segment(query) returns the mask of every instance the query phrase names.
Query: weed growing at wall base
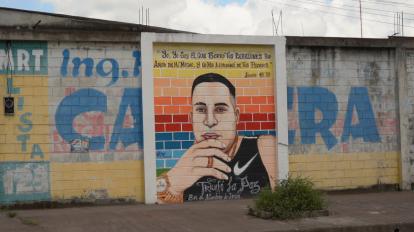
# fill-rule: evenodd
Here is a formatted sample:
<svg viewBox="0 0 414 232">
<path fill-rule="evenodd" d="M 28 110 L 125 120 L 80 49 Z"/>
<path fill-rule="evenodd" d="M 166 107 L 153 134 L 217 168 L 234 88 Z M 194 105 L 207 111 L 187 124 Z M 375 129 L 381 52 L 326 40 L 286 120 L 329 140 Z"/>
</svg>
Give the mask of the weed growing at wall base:
<svg viewBox="0 0 414 232">
<path fill-rule="evenodd" d="M 16 217 L 17 213 L 13 212 L 8 212 L 7 215 L 9 218 L 13 218 Z"/>
<path fill-rule="evenodd" d="M 287 180 L 282 180 L 275 188 L 273 192 L 268 188 L 262 191 L 254 202 L 254 206 L 249 208 L 249 214 L 252 215 L 263 218 L 281 219 L 283 220 L 314 215 L 313 212 L 323 210 L 326 205 L 321 192 L 313 189 L 313 184 L 309 179 L 300 177 L 293 178 L 289 176 Z"/>
</svg>

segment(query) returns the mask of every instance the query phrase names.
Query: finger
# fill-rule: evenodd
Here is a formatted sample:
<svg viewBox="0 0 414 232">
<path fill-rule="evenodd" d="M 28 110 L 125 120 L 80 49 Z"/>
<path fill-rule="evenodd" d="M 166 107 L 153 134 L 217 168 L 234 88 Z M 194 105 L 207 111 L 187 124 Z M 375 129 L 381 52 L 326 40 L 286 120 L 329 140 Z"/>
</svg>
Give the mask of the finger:
<svg viewBox="0 0 414 232">
<path fill-rule="evenodd" d="M 216 158 L 213 158 L 213 168 L 214 168 L 227 173 L 230 173 L 232 170 L 227 164 Z"/>
<path fill-rule="evenodd" d="M 192 148 L 197 149 L 204 149 L 211 148 L 224 149 L 226 147 L 224 143 L 220 142 L 219 140 L 213 139 L 206 139 L 208 140 L 204 140 L 199 143 L 194 144 L 192 147 Z"/>
<path fill-rule="evenodd" d="M 201 149 L 197 151 L 194 155 L 194 159 L 198 157 L 203 157 L 214 156 L 219 158 L 228 162 L 231 160 L 229 156 L 221 150 L 216 148 L 210 148 L 206 149 Z"/>
<path fill-rule="evenodd" d="M 208 163 L 208 157 L 200 156 L 196 157 L 192 160 L 193 167 L 207 167 Z"/>
<path fill-rule="evenodd" d="M 207 168 L 214 168 L 219 170 L 223 172 L 229 173 L 231 172 L 231 168 L 225 163 L 218 159 L 211 156 L 203 156 L 201 157 L 196 157 L 193 161 L 194 167 Z M 209 158 L 211 157 L 212 159 L 212 165 L 211 167 L 207 167 L 209 166 Z"/>
<path fill-rule="evenodd" d="M 212 176 L 218 179 L 224 180 L 228 180 L 228 176 L 222 172 L 219 171 L 213 168 L 207 168 L 195 167 L 193 170 L 193 174 L 197 176 Z"/>
</svg>

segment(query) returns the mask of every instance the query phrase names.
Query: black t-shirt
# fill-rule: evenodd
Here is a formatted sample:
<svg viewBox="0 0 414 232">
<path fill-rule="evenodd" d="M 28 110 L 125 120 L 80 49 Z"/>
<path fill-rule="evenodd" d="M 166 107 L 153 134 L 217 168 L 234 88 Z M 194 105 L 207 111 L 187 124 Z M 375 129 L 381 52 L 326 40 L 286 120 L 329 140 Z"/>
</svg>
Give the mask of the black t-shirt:
<svg viewBox="0 0 414 232">
<path fill-rule="evenodd" d="M 206 176 L 202 177 L 191 186 L 184 191 L 184 201 L 212 200 L 233 199 L 237 199 L 245 197 L 249 197 L 258 193 L 265 187 L 270 186 L 270 183 L 267 172 L 260 155 L 257 144 L 257 137 L 244 137 L 235 156 L 231 161 L 227 162 L 217 157 L 216 158 L 228 164 L 232 170 L 228 175 L 229 180 L 221 180 L 211 176 Z"/>
</svg>

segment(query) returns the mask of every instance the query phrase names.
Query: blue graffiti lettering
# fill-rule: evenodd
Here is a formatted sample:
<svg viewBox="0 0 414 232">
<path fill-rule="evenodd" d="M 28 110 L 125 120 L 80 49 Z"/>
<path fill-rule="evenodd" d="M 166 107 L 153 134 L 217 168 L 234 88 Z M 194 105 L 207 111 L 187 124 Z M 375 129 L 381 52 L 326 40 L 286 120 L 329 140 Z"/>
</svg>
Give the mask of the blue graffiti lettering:
<svg viewBox="0 0 414 232">
<path fill-rule="evenodd" d="M 337 140 L 330 130 L 330 129 L 336 120 L 338 108 L 336 97 L 332 92 L 324 88 L 318 87 L 300 87 L 298 90 L 298 96 L 299 110 L 299 119 L 301 131 L 302 144 L 314 144 L 316 141 L 316 134 L 320 133 L 329 150 L 330 149 L 337 144 Z M 317 108 L 322 114 L 322 118 L 319 123 L 315 121 L 315 115 Z"/>
<path fill-rule="evenodd" d="M 30 135 L 26 134 L 22 134 L 17 136 L 17 140 L 21 142 L 21 150 L 24 152 L 28 151 L 27 150 L 27 141 L 30 140 Z"/>
<path fill-rule="evenodd" d="M 112 78 L 110 83 L 106 86 L 109 86 L 113 84 L 118 80 L 119 76 L 119 66 L 117 61 L 113 59 L 102 59 L 98 64 L 96 68 L 97 74 L 103 77 L 106 77 L 112 74 Z M 104 67 L 105 62 L 107 62 L 111 63 L 111 70 L 107 72 L 105 72 Z M 127 78 L 127 75 L 126 76 Z"/>
<path fill-rule="evenodd" d="M 85 66 L 85 71 L 84 76 L 89 77 L 93 75 L 93 72 L 94 62 L 92 58 L 86 58 L 82 60 L 78 57 L 74 57 L 72 61 L 73 65 L 72 76 L 77 78 L 80 74 L 80 69 L 82 64 L 86 65 Z M 64 49 L 62 53 L 63 57 L 62 66 L 61 64 L 60 72 L 62 77 L 66 77 L 68 74 L 68 68 L 70 57 L 70 52 L 68 49 Z"/>
<path fill-rule="evenodd" d="M 369 97 L 367 88 L 361 87 L 352 87 L 349 95 L 348 104 L 345 119 L 344 126 L 344 130 L 342 136 L 342 142 L 348 142 L 350 135 L 354 139 L 359 138 L 363 138 L 363 141 L 368 142 L 381 142 L 381 141 L 376 124 L 374 115 Z M 352 125 L 352 120 L 354 108 L 357 114 L 359 123 Z"/>
<path fill-rule="evenodd" d="M 300 138 L 302 144 L 315 144 L 317 134 L 321 136 L 327 148 L 332 149 L 339 141 L 331 131 L 331 127 L 336 123 L 338 114 L 338 102 L 334 93 L 323 87 L 298 87 L 297 89 Z M 369 98 L 368 89 L 365 87 L 352 87 L 349 94 L 347 108 L 341 138 L 341 142 L 348 142 L 351 136 L 354 139 L 362 138 L 364 142 L 381 142 L 376 123 L 375 115 Z M 289 86 L 287 91 L 288 103 L 288 111 L 294 110 L 294 99 L 295 89 Z M 296 131 L 291 129 L 289 132 L 289 144 L 294 144 Z M 358 122 L 353 125 L 352 121 L 354 110 L 358 118 Z M 315 116 L 318 110 L 322 117 L 318 119 Z"/>
<path fill-rule="evenodd" d="M 133 56 L 135 59 L 134 70 L 133 74 L 136 78 L 137 77 L 141 74 L 141 69 L 140 71 L 141 65 L 141 52 L 139 51 L 133 51 Z"/>
<path fill-rule="evenodd" d="M 141 89 L 137 88 L 126 88 L 124 92 L 118 114 L 115 123 L 113 132 L 111 137 L 110 148 L 111 150 L 115 150 L 117 145 L 119 141 L 122 142 L 123 146 L 126 147 L 137 142 L 139 145 L 142 137 L 142 130 L 139 128 L 142 128 L 142 117 L 138 117 L 141 113 L 141 98 L 140 100 L 141 93 Z M 133 128 L 123 128 L 123 124 L 128 107 L 130 108 L 133 118 L 134 124 Z"/>
<path fill-rule="evenodd" d="M 18 110 L 21 111 L 23 110 L 24 104 L 24 97 L 19 96 L 18 99 Z"/>
<path fill-rule="evenodd" d="M 79 70 L 80 70 L 82 64 L 85 65 L 85 71 L 84 76 L 89 77 L 90 77 L 94 74 L 93 73 L 94 62 L 92 58 L 84 58 L 82 61 L 79 57 L 75 57 L 72 62 L 74 66 L 73 67 L 72 77 L 78 77 L 80 74 Z"/>
<path fill-rule="evenodd" d="M 67 48 L 62 51 L 63 60 L 60 69 L 60 73 L 62 77 L 67 77 L 70 75 L 75 78 L 81 76 L 90 77 L 94 75 L 94 69 L 96 69 L 96 75 L 100 77 L 110 77 L 111 79 L 107 86 L 110 86 L 114 84 L 118 81 L 120 76 L 124 78 L 128 78 L 131 73 L 126 70 L 121 70 L 118 62 L 116 59 L 110 58 L 101 59 L 99 62 L 95 62 L 93 58 L 70 57 L 70 52 Z M 132 56 L 134 59 L 134 66 L 132 71 L 133 77 L 139 77 L 141 73 L 141 51 L 133 51 Z M 73 66 L 72 73 L 68 73 L 70 61 L 71 61 Z M 82 65 L 84 68 L 84 73 L 80 73 Z M 110 66 L 110 69 L 106 68 Z"/>
<path fill-rule="evenodd" d="M 83 113 L 93 111 L 103 112 L 107 112 L 107 99 L 106 95 L 99 91 L 94 89 L 87 88 L 79 90 L 64 98 L 60 103 L 57 109 L 55 116 L 56 127 L 59 134 L 65 141 L 70 142 L 75 139 L 79 139 L 83 140 L 84 136 L 78 133 L 73 129 L 72 125 L 75 117 Z M 100 150 L 104 148 L 105 144 L 105 136 L 96 136 L 91 138 L 90 139 L 90 150 Z M 90 99 L 100 99 L 97 101 L 103 104 L 95 104 L 98 102 Z"/>
<path fill-rule="evenodd" d="M 288 87 L 287 95 L 288 101 L 288 110 L 293 110 L 294 91 L 294 88 L 290 87 Z M 289 144 L 294 144 L 294 142 L 296 134 L 296 130 L 289 130 L 288 133 L 288 138 Z"/>
<path fill-rule="evenodd" d="M 32 149 L 31 158 L 33 159 L 37 156 L 43 159 L 44 157 L 43 151 L 41 149 L 39 145 L 40 144 L 33 144 Z"/>
<path fill-rule="evenodd" d="M 14 87 L 13 83 L 13 79 L 11 78 L 7 78 L 7 85 L 8 93 L 13 94 L 20 94 L 20 88 L 18 87 Z"/>
<path fill-rule="evenodd" d="M 57 108 L 55 119 L 57 131 L 62 138 L 68 143 L 77 139 L 84 139 L 86 136 L 77 133 L 73 127 L 73 120 L 79 115 L 86 112 L 94 111 L 106 113 L 107 111 L 107 96 L 103 93 L 94 89 L 81 89 L 64 98 L 60 103 Z M 118 114 L 114 123 L 114 127 L 109 144 L 109 150 L 115 150 L 118 144 L 120 143 L 125 147 L 135 144 L 142 146 L 142 138 L 143 134 L 142 129 L 141 88 L 125 88 L 121 101 Z M 104 136 L 94 136 L 96 137 L 89 138 L 91 151 L 104 149 L 106 142 Z M 128 109 L 130 110 L 133 122 L 133 127 L 129 128 L 125 128 L 123 126 Z M 99 100 L 90 100 L 91 97 L 97 98 Z"/>
<path fill-rule="evenodd" d="M 32 130 L 33 124 L 32 126 L 32 121 L 28 118 L 32 116 L 32 113 L 28 112 L 26 112 L 20 116 L 20 122 L 24 124 L 25 125 L 19 125 L 18 127 L 21 132 L 28 132 Z"/>
<path fill-rule="evenodd" d="M 60 73 L 62 77 L 66 77 L 68 74 L 67 72 L 69 60 L 70 57 L 70 53 L 68 49 L 64 49 L 62 53 L 63 57 L 62 63 L 60 69 Z"/>
</svg>

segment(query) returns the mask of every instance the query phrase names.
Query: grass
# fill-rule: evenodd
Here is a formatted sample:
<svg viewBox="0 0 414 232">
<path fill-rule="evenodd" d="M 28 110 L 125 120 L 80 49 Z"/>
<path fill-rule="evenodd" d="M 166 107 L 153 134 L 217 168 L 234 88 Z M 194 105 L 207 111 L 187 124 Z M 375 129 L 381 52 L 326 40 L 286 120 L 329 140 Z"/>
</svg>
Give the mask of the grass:
<svg viewBox="0 0 414 232">
<path fill-rule="evenodd" d="M 268 188 L 263 190 L 254 201 L 254 206 L 249 208 L 249 214 L 264 218 L 269 218 L 285 220 L 297 218 L 312 214 L 313 211 L 323 210 L 325 207 L 325 202 L 321 192 L 314 190 L 313 184 L 309 179 L 300 177 L 294 178 L 289 176 L 287 180 L 282 180 L 275 188 L 273 192 Z"/>
<path fill-rule="evenodd" d="M 19 219 L 21 222 L 21 223 L 26 225 L 33 226 L 38 225 L 38 222 L 32 219 L 28 218 L 19 217 Z"/>
<path fill-rule="evenodd" d="M 9 218 L 13 218 L 17 216 L 17 213 L 13 212 L 8 212 L 7 215 Z"/>
<path fill-rule="evenodd" d="M 157 177 L 169 171 L 171 169 L 169 168 L 166 168 L 162 169 L 157 169 L 156 171 L 156 175 Z"/>
<path fill-rule="evenodd" d="M 38 225 L 38 222 L 33 219 L 27 218 L 26 218 L 19 216 L 18 215 L 16 212 L 11 211 L 7 211 L 4 209 L 0 210 L 2 211 L 6 211 L 7 212 L 6 215 L 10 218 L 15 218 L 19 219 L 21 223 L 25 225 L 34 226 Z"/>
</svg>

